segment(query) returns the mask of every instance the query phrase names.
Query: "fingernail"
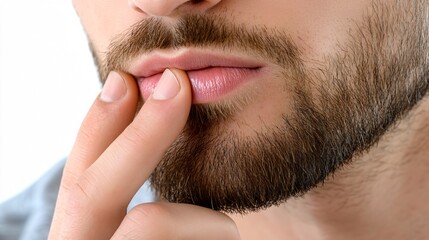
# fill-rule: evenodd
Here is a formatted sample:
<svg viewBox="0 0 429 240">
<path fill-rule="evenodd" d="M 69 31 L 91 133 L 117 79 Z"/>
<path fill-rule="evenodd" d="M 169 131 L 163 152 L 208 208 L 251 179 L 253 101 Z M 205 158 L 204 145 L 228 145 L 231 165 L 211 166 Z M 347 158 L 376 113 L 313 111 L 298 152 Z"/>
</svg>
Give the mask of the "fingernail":
<svg viewBox="0 0 429 240">
<path fill-rule="evenodd" d="M 109 74 L 104 85 L 102 92 L 100 96 L 100 99 L 105 102 L 114 102 L 119 100 L 124 96 L 125 96 L 127 90 L 126 87 L 125 83 L 123 79 L 119 73 L 113 71 L 109 73 Z"/>
<path fill-rule="evenodd" d="M 156 100 L 167 100 L 172 98 L 176 96 L 180 90 L 180 86 L 178 81 L 172 71 L 168 69 L 165 69 L 157 85 L 154 90 L 153 95 L 152 93 L 152 98 Z"/>
</svg>

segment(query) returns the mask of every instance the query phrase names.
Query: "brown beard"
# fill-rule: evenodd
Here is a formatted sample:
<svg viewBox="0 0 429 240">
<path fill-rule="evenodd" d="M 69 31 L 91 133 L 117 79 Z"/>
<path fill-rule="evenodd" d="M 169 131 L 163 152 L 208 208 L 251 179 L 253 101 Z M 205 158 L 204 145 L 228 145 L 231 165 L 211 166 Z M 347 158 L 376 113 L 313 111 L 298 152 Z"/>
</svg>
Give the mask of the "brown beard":
<svg viewBox="0 0 429 240">
<path fill-rule="evenodd" d="M 105 59 L 101 60 L 100 71 L 101 79 L 105 79 L 109 70 L 122 70 L 130 60 L 139 55 L 158 49 L 177 49 L 183 47 L 217 47 L 226 50 L 240 50 L 261 57 L 285 69 L 279 81 L 294 80 L 292 112 L 283 115 L 282 124 L 272 125 L 250 137 L 240 136 L 239 132 L 223 127 L 233 120 L 234 113 L 241 103 L 197 105 L 193 106 L 185 129 L 168 151 L 151 177 L 151 183 L 161 199 L 172 202 L 189 203 L 224 211 L 241 213 L 257 210 L 281 203 L 293 196 L 300 196 L 321 183 L 338 168 L 363 153 L 376 143 L 384 133 L 409 112 L 428 92 L 428 54 L 427 3 L 423 0 L 410 1 L 374 1 L 371 11 L 355 29 L 351 29 L 348 41 L 338 47 L 337 53 L 326 57 L 325 63 L 318 69 L 307 68 L 297 46 L 285 33 L 257 26 L 250 28 L 243 25 L 237 25 L 218 15 L 186 15 L 173 27 L 168 27 L 161 20 L 147 19 L 137 24 L 113 41 Z"/>
</svg>

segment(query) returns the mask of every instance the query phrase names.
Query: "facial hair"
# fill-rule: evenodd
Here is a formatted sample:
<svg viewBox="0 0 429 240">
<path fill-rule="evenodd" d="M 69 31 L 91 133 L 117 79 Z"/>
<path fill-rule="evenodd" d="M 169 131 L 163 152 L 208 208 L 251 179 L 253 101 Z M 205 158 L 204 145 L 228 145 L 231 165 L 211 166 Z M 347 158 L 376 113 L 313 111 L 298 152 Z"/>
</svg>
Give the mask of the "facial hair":
<svg viewBox="0 0 429 240">
<path fill-rule="evenodd" d="M 292 110 L 285 108 L 281 123 L 268 126 L 251 137 L 242 137 L 239 132 L 224 126 L 234 120 L 234 114 L 244 102 L 238 101 L 227 104 L 209 104 L 193 106 L 186 126 L 182 133 L 169 149 L 152 175 L 150 180 L 160 199 L 173 202 L 194 204 L 226 212 L 244 213 L 258 210 L 283 203 L 291 197 L 301 196 L 321 183 L 343 165 L 352 161 L 376 144 L 379 139 L 402 118 L 428 93 L 428 5 L 424 0 L 411 1 L 374 1 L 371 11 L 350 32 L 348 40 L 338 46 L 335 53 L 325 57 L 324 63 L 316 69 L 307 66 L 301 58 L 300 50 L 285 32 L 261 26 L 250 27 L 234 23 L 220 15 L 212 14 L 183 16 L 175 26 L 168 26 L 160 20 L 149 18 L 138 23 L 112 41 L 105 58 L 95 60 L 99 66 L 101 79 L 105 79 L 110 70 L 123 70 L 134 57 L 159 49 L 179 49 L 183 47 L 203 48 L 214 47 L 229 51 L 241 51 L 261 57 L 283 69 L 278 81 L 294 81 L 292 91 L 284 94 L 293 94 Z"/>
</svg>

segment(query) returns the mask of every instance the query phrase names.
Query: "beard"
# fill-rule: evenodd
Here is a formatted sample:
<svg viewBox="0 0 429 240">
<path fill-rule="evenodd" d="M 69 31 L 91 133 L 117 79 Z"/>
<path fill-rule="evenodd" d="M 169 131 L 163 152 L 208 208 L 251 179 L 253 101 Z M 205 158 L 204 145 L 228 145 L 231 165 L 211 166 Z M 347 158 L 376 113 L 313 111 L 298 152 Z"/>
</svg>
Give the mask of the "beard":
<svg viewBox="0 0 429 240">
<path fill-rule="evenodd" d="M 284 106 L 280 123 L 268 125 L 251 136 L 242 136 L 239 131 L 229 127 L 236 119 L 236 114 L 246 103 L 242 98 L 228 103 L 217 103 L 192 106 L 188 121 L 182 133 L 169 149 L 151 176 L 150 181 L 160 199 L 172 202 L 194 204 L 226 212 L 244 213 L 259 210 L 283 203 L 291 197 L 300 196 L 317 186 L 342 166 L 352 161 L 376 144 L 380 138 L 413 108 L 428 92 L 428 54 L 427 3 L 422 0 L 411 1 L 375 1 L 369 14 L 364 16 L 362 21 L 350 30 L 348 40 L 338 46 L 338 51 L 324 58 L 324 62 L 316 68 L 307 66 L 301 55 L 301 51 L 286 33 L 260 26 L 251 27 L 235 24 L 219 15 L 185 15 L 173 27 L 165 25 L 161 20 L 147 19 L 133 26 L 125 33 L 118 36 L 111 44 L 105 58 L 95 58 L 100 71 L 100 78 L 105 79 L 110 70 L 123 70 L 132 59 L 139 55 L 159 49 L 178 49 L 184 47 L 202 48 L 206 47 L 219 48 L 225 51 L 241 51 L 264 59 L 283 69 L 277 78 L 291 85 L 290 91 L 284 93 L 292 96 L 292 103 L 277 103 Z"/>
</svg>

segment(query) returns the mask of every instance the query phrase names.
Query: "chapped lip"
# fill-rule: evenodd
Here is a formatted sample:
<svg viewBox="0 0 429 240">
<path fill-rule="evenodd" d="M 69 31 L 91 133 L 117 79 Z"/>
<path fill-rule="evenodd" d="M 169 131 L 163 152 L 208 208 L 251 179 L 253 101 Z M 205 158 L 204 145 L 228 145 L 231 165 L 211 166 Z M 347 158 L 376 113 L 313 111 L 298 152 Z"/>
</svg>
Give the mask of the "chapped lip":
<svg viewBox="0 0 429 240">
<path fill-rule="evenodd" d="M 221 53 L 215 53 L 215 51 L 183 49 L 175 51 L 170 50 L 168 51 L 159 51 L 153 52 L 147 55 L 143 55 L 131 62 L 128 72 L 138 79 L 144 79 L 162 73 L 167 68 L 175 68 L 187 71 L 201 70 L 211 68 L 237 68 L 258 69 L 265 66 L 260 62 L 255 60 L 248 56 L 239 56 L 231 54 Z"/>
</svg>

